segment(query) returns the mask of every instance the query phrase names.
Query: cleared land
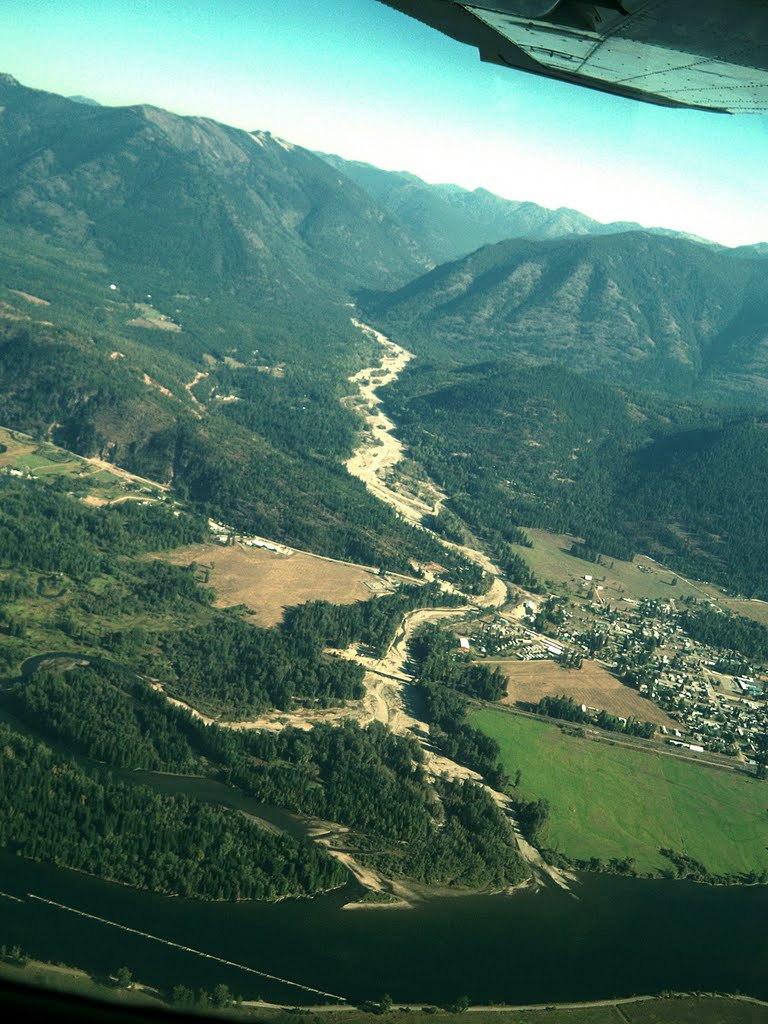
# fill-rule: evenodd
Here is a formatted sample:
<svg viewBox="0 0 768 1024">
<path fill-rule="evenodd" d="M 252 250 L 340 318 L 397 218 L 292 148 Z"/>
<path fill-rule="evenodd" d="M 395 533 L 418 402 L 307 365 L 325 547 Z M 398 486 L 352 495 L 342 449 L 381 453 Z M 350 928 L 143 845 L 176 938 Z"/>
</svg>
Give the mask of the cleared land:
<svg viewBox="0 0 768 1024">
<path fill-rule="evenodd" d="M 519 768 L 522 773 L 521 791 L 526 798 L 546 798 L 550 803 L 550 820 L 543 843 L 574 859 L 634 857 L 638 871 L 653 872 L 671 867 L 658 851 L 664 846 L 699 860 L 712 874 L 761 873 L 768 868 L 768 784 L 738 774 L 688 763 L 662 754 L 596 742 L 563 733 L 557 726 L 501 711 L 485 709 L 472 715 L 471 723 L 499 742 L 505 767 L 512 776 Z"/>
<path fill-rule="evenodd" d="M 709 583 L 687 579 L 646 556 L 637 554 L 631 562 L 604 556 L 602 565 L 569 555 L 569 550 L 576 537 L 530 528 L 525 531 L 533 542 L 533 548 L 516 547 L 518 551 L 542 581 L 551 581 L 560 588 L 564 587 L 573 594 L 585 594 L 584 575 L 590 575 L 603 586 L 602 599 L 611 604 L 618 604 L 625 598 L 636 600 L 646 599 L 673 600 L 678 601 L 689 596 L 699 600 L 711 600 L 736 613 L 768 626 L 768 602 L 728 597 L 717 587 Z"/>
<path fill-rule="evenodd" d="M 519 547 L 519 551 L 540 579 L 569 585 L 574 594 L 583 590 L 584 575 L 590 575 L 603 586 L 603 599 L 615 604 L 627 597 L 634 600 L 659 598 L 666 601 L 690 596 L 700 599 L 717 595 L 716 589 L 685 580 L 647 557 L 637 556 L 630 562 L 605 556 L 603 566 L 568 554 L 575 537 L 568 535 L 560 535 L 537 529 L 525 529 L 533 543 L 533 549 Z M 674 577 L 678 580 L 676 584 L 670 583 Z"/>
<path fill-rule="evenodd" d="M 26 301 L 31 304 L 43 306 L 49 306 L 50 302 L 42 298 L 20 290 L 14 289 L 9 289 L 10 292 L 22 298 Z"/>
<path fill-rule="evenodd" d="M 736 613 L 752 619 L 763 625 L 768 626 L 768 602 L 763 601 L 756 599 L 745 599 L 727 598 L 720 601 Z"/>
<path fill-rule="evenodd" d="M 181 332 L 181 326 L 169 317 L 147 304 L 138 303 L 134 305 L 139 315 L 125 322 L 129 326 L 173 332 Z"/>
<path fill-rule="evenodd" d="M 363 567 L 337 562 L 302 552 L 295 552 L 289 556 L 257 548 L 203 544 L 185 547 L 162 556 L 175 564 L 188 565 L 194 562 L 209 569 L 208 583 L 216 589 L 216 607 L 244 605 L 249 608 L 256 623 L 263 626 L 274 626 L 282 620 L 285 609 L 312 600 L 326 600 L 336 604 L 347 604 L 366 599 L 390 589 L 379 575 Z"/>
<path fill-rule="evenodd" d="M 11 471 L 43 480 L 54 477 L 67 477 L 73 493 L 89 504 L 101 505 L 133 498 L 148 500 L 160 498 L 167 487 L 134 475 L 111 464 L 98 459 L 81 457 L 48 442 L 40 442 L 21 432 L 0 426 L 0 470 Z"/>
<path fill-rule="evenodd" d="M 518 659 L 502 658 L 483 661 L 490 667 L 498 667 L 509 679 L 506 697 L 500 702 L 511 705 L 520 702 L 535 704 L 545 696 L 564 694 L 589 707 L 606 710 L 609 714 L 669 726 L 673 724 L 667 714 L 659 707 L 622 683 L 604 667 L 593 661 L 585 660 L 580 669 L 567 669 L 552 661 L 522 661 Z"/>
</svg>

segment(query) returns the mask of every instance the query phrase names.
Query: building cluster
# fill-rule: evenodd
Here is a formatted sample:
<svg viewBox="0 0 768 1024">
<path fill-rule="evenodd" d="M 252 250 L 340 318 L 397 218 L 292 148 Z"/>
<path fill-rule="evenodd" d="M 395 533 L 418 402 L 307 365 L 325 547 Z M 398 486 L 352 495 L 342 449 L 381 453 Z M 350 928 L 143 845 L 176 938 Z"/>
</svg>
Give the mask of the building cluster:
<svg viewBox="0 0 768 1024">
<path fill-rule="evenodd" d="M 252 535 L 239 534 L 231 527 L 213 520 L 209 518 L 208 523 L 209 529 L 215 541 L 223 545 L 239 544 L 247 548 L 254 548 L 267 550 L 277 554 L 289 555 L 293 553 L 293 549 L 258 536 Z"/>
<path fill-rule="evenodd" d="M 469 636 L 473 651 L 481 655 L 515 657 L 525 660 L 554 659 L 570 665 L 579 665 L 581 657 L 597 659 L 625 682 L 666 711 L 674 726 L 660 729 L 658 739 L 693 750 L 731 755 L 754 765 L 761 737 L 768 731 L 768 678 L 760 666 L 750 666 L 738 676 L 722 670 L 722 653 L 688 636 L 681 626 L 679 612 L 673 601 L 623 599 L 618 605 L 607 604 L 593 585 L 584 598 L 567 605 L 554 598 L 537 608 L 526 604 L 520 621 L 500 616 L 475 622 Z"/>
<path fill-rule="evenodd" d="M 480 621 L 476 623 L 468 639 L 474 651 L 485 656 L 513 656 L 525 661 L 534 661 L 561 658 L 565 646 L 559 639 L 537 631 L 522 623 L 511 623 L 503 616 L 496 616 L 490 621 Z"/>
</svg>

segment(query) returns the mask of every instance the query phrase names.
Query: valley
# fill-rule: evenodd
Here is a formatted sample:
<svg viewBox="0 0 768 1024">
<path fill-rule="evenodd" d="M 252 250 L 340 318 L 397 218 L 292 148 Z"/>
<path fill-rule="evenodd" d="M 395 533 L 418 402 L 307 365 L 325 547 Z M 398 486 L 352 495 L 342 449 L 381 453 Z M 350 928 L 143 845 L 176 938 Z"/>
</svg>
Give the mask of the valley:
<svg viewBox="0 0 768 1024">
<path fill-rule="evenodd" d="M 0 859 L 3 869 L 3 939 L 38 960 L 60 958 L 62 930 L 88 972 L 108 976 L 123 962 L 157 992 L 227 983 L 260 1010 L 322 996 L 364 1002 L 389 991 L 402 1007 L 547 1004 L 670 990 L 742 990 L 764 999 L 768 638 L 764 511 L 767 489 L 765 254 L 541 207 L 319 155 L 267 133 L 146 107 L 84 105 L 0 79 L 0 670 Z M 641 1019 L 640 1003 L 613 1015 Z"/>
</svg>

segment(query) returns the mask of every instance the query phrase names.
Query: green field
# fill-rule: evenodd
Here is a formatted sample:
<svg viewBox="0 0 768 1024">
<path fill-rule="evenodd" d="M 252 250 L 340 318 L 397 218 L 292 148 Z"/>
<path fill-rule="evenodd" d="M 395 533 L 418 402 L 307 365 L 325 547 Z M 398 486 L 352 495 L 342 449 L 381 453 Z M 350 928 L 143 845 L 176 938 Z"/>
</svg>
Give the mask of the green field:
<svg viewBox="0 0 768 1024">
<path fill-rule="evenodd" d="M 97 469 L 85 459 L 66 450 L 46 442 L 39 442 L 27 434 L 0 426 L 0 471 L 14 470 L 45 480 L 56 477 L 67 477 L 73 492 L 78 496 L 90 495 L 103 501 L 113 501 L 131 497 L 139 497 L 143 500 L 153 500 L 164 497 L 161 488 L 148 485 L 139 480 L 133 481 L 104 469 Z"/>
<path fill-rule="evenodd" d="M 564 734 L 557 726 L 501 711 L 485 709 L 472 716 L 471 723 L 499 741 L 505 766 L 510 775 L 522 770 L 520 789 L 525 798 L 546 798 L 550 803 L 550 819 L 542 843 L 576 860 L 634 857 L 639 872 L 654 872 L 671 866 L 657 851 L 663 846 L 697 859 L 714 875 L 768 871 L 768 784 L 738 774 L 697 765 L 657 753 L 614 746 Z"/>
</svg>

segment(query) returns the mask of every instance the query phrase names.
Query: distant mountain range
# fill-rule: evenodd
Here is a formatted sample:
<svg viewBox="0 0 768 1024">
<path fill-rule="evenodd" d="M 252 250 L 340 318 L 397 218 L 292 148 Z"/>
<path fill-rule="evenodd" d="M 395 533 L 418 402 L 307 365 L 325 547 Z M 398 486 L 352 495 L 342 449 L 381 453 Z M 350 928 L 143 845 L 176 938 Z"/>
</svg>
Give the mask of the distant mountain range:
<svg viewBox="0 0 768 1024">
<path fill-rule="evenodd" d="M 481 534 L 487 509 L 503 524 L 512 509 L 503 488 L 515 459 L 520 476 L 541 448 L 519 451 L 520 426 L 504 403 L 519 375 L 528 373 L 532 425 L 548 409 L 566 425 L 555 433 L 554 467 L 562 478 L 560 448 L 570 436 L 564 409 L 584 427 L 584 450 L 593 429 L 589 415 L 585 374 L 623 389 L 617 407 L 626 426 L 655 391 L 653 427 L 589 463 L 589 472 L 601 473 L 600 494 L 627 494 L 629 477 L 648 481 L 636 502 L 652 520 L 656 487 L 670 494 L 679 461 L 667 461 L 663 484 L 654 464 L 622 477 L 629 455 L 668 437 L 670 451 L 688 456 L 690 445 L 677 434 L 713 427 L 725 431 L 723 444 L 699 446 L 679 507 L 688 510 L 676 526 L 682 536 L 694 521 L 697 472 L 732 464 L 728 486 L 746 495 L 765 459 L 762 430 L 731 433 L 732 406 L 761 414 L 768 404 L 768 244 L 731 249 L 625 224 L 602 225 L 574 211 L 510 202 L 485 191 L 428 185 L 417 178 L 315 154 L 263 131 L 242 132 L 205 118 L 183 117 L 148 106 L 105 108 L 34 90 L 0 74 L 0 421 L 85 454 L 99 454 L 141 474 L 169 483 L 202 510 L 248 529 L 340 557 L 408 569 L 408 557 L 447 558 L 428 534 L 409 528 L 342 469 L 359 421 L 340 401 L 349 374 L 377 358 L 377 349 L 349 320 L 358 312 L 420 356 L 388 394 L 412 448 L 433 471 L 469 493 L 464 511 Z M 594 520 L 589 488 L 577 508 L 531 469 L 529 504 L 516 497 L 519 523 L 549 502 L 548 524 L 570 529 Z M 447 421 L 480 453 L 509 452 L 503 464 L 471 481 L 457 476 Z M 738 542 L 724 559 L 727 573 L 743 540 L 724 517 L 730 499 L 718 490 L 696 531 L 734 535 Z M 529 368 L 564 366 L 572 376 L 559 384 Z M 721 406 L 715 418 L 691 398 Z M 497 475 L 501 497 L 485 495 Z M 495 405 L 482 398 L 496 381 Z M 669 551 L 681 545 L 665 533 Z"/>
<path fill-rule="evenodd" d="M 507 200 L 483 188 L 470 191 L 453 184 L 428 184 L 411 173 L 385 171 L 366 163 L 346 160 L 338 156 L 321 153 L 322 158 L 357 184 L 388 213 L 397 219 L 436 264 L 456 259 L 482 246 L 512 238 L 544 240 L 569 236 L 614 234 L 644 229 L 661 236 L 682 237 L 708 244 L 715 245 L 697 236 L 664 228 L 644 228 L 636 222 L 601 223 L 575 210 L 563 207 L 551 210 L 531 202 Z"/>
</svg>

